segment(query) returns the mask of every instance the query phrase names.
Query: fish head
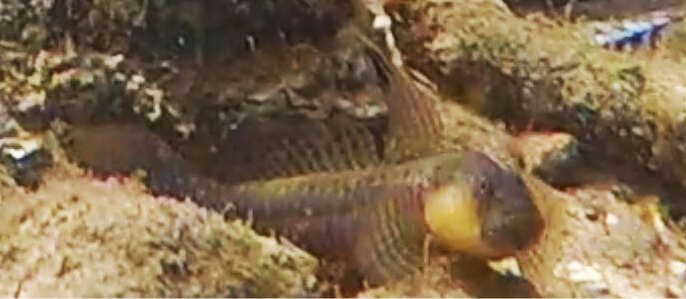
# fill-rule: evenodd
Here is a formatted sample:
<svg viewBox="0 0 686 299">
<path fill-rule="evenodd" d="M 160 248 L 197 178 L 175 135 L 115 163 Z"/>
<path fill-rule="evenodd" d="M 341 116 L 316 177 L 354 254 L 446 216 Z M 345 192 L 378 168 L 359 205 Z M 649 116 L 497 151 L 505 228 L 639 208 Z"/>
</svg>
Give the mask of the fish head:
<svg viewBox="0 0 686 299">
<path fill-rule="evenodd" d="M 447 160 L 436 167 L 434 190 L 428 193 L 425 203 L 425 219 L 433 235 L 437 237 L 439 242 L 452 249 L 483 258 L 499 258 L 512 255 L 527 248 L 538 240 L 544 227 L 542 215 L 533 200 L 529 189 L 517 173 L 498 164 L 486 155 L 475 151 L 465 151 L 457 158 Z"/>
</svg>

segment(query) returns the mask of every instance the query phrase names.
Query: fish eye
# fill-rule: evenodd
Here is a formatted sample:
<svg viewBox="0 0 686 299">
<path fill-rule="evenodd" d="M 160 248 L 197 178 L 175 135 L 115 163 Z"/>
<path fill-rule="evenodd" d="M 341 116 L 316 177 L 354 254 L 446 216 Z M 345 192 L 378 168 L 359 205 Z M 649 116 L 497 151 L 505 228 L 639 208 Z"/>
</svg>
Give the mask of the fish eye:
<svg viewBox="0 0 686 299">
<path fill-rule="evenodd" d="M 487 178 L 481 178 L 479 181 L 479 187 L 480 191 L 485 192 L 486 192 L 489 186 L 488 187 L 488 183 L 486 179 Z"/>
</svg>

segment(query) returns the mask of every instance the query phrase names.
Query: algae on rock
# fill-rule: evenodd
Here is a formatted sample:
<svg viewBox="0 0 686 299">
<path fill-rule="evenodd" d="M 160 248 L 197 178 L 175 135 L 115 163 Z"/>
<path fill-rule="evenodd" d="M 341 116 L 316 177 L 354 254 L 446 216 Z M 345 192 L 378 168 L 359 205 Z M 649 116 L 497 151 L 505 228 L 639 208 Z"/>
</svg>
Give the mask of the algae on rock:
<svg viewBox="0 0 686 299">
<path fill-rule="evenodd" d="M 0 294 L 6 296 L 117 297 L 121 296 L 154 297 L 224 296 L 239 297 L 314 296 L 318 291 L 314 274 L 318 263 L 315 258 L 294 247 L 279 243 L 274 239 L 256 235 L 250 228 L 239 222 L 227 222 L 218 213 L 201 209 L 189 202 L 180 202 L 174 199 L 151 197 L 140 183 L 127 179 L 120 180 L 113 178 L 102 181 L 94 180 L 71 166 L 50 171 L 44 185 L 33 194 L 18 188 L 1 188 L 0 195 L 1 214 L 0 221 L 0 255 L 5 269 L 0 274 Z"/>
</svg>

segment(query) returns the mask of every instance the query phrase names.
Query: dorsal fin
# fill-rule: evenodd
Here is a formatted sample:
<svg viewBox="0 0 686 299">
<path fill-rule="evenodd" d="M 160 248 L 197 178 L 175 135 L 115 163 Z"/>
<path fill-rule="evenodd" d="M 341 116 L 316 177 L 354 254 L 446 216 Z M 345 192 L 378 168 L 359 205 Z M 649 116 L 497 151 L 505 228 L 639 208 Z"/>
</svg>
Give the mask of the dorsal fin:
<svg viewBox="0 0 686 299">
<path fill-rule="evenodd" d="M 365 44 L 381 73 L 387 80 L 387 90 L 384 100 L 388 108 L 388 138 L 385 157 L 395 161 L 408 159 L 433 153 L 433 147 L 440 138 L 443 128 L 438 109 L 436 100 L 423 94 L 414 84 L 404 70 L 390 62 L 384 53 L 375 43 L 359 33 L 359 40 Z"/>
</svg>

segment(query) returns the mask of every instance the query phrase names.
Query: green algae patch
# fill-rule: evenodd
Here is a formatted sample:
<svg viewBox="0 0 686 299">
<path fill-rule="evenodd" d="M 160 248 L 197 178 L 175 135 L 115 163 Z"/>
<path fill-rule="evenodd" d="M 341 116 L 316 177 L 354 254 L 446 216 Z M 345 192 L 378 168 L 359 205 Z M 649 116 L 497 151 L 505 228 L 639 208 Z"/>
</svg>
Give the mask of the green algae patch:
<svg viewBox="0 0 686 299">
<path fill-rule="evenodd" d="M 248 227 L 238 222 L 227 222 L 219 214 L 201 209 L 191 203 L 149 196 L 142 185 L 129 179 L 118 180 L 113 178 L 105 180 L 91 178 L 77 170 L 68 168 L 51 170 L 43 185 L 34 193 L 28 193 L 21 188 L 3 187 L 0 193 L 0 259 L 4 265 L 0 278 L 0 293 L 4 296 L 118 297 L 125 296 L 143 297 L 236 296 L 242 297 L 311 296 L 316 294 L 316 279 L 314 273 L 318 264 L 315 258 L 292 246 L 278 243 L 275 239 L 258 236 Z"/>
</svg>

